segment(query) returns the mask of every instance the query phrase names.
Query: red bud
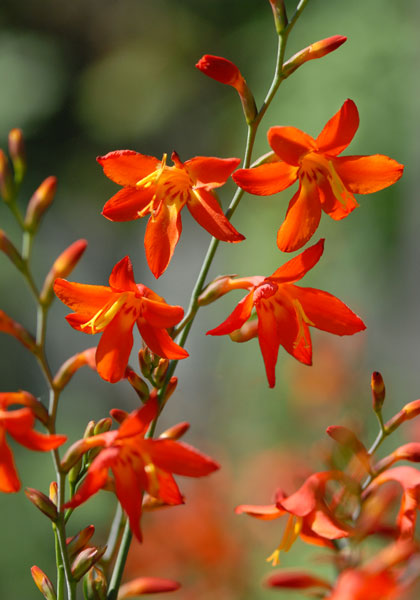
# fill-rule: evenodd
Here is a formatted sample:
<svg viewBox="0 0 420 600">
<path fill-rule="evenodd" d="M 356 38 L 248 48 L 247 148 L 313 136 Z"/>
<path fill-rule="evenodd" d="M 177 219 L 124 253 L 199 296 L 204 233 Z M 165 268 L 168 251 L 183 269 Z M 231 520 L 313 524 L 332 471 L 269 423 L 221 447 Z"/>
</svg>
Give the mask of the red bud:
<svg viewBox="0 0 420 600">
<path fill-rule="evenodd" d="M 56 260 L 46 277 L 40 296 L 41 303 L 45 306 L 49 305 L 53 299 L 54 295 L 53 286 L 55 281 L 58 277 L 63 278 L 68 276 L 76 266 L 83 254 L 87 246 L 87 240 L 81 239 L 70 245 Z"/>
</svg>

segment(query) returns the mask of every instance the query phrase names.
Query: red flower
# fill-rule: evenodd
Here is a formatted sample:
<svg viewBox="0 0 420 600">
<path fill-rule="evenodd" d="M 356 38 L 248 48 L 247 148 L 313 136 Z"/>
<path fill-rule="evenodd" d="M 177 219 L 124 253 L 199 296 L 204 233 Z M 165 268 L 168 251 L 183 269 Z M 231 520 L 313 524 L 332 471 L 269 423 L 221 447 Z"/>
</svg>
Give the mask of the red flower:
<svg viewBox="0 0 420 600">
<path fill-rule="evenodd" d="M 287 497 L 278 493 L 275 504 L 263 506 L 245 505 L 238 506 L 235 511 L 238 514 L 245 514 L 264 520 L 272 520 L 289 513 L 288 520 L 281 543 L 277 548 L 266 560 L 278 565 L 280 551 L 288 552 L 299 535 L 307 543 L 323 546 L 332 547 L 331 540 L 349 536 L 349 528 L 344 524 L 339 522 L 327 504 L 325 498 L 326 484 L 331 480 L 342 480 L 342 473 L 335 471 L 327 471 L 312 474 L 295 493 Z"/>
<path fill-rule="evenodd" d="M 245 85 L 245 81 L 238 67 L 232 62 L 222 57 L 211 55 L 204 55 L 197 63 L 195 66 L 203 73 L 209 77 L 224 84 L 230 85 L 236 89 L 241 94 L 243 91 Z"/>
<path fill-rule="evenodd" d="M 283 265 L 269 277 L 258 276 L 231 280 L 230 290 L 241 288 L 250 290 L 249 294 L 241 300 L 229 317 L 220 325 L 206 334 L 219 335 L 231 334 L 234 341 L 246 341 L 258 335 L 259 342 L 265 365 L 269 386 L 275 386 L 275 368 L 280 344 L 289 353 L 301 362 L 308 365 L 312 364 L 312 355 L 311 340 L 308 325 L 338 335 L 350 335 L 366 328 L 364 322 L 341 301 L 327 292 L 311 288 L 297 287 L 294 283 L 303 277 L 319 260 L 323 252 L 324 239 L 320 241 Z M 247 322 L 251 315 L 254 306 L 259 320 Z M 227 292 L 226 281 L 223 285 Z"/>
<path fill-rule="evenodd" d="M 233 177 L 236 183 L 245 190 L 256 195 L 270 195 L 280 192 L 299 180 L 299 189 L 290 202 L 285 220 L 278 232 L 277 243 L 280 250 L 289 252 L 299 249 L 312 237 L 318 226 L 322 210 L 335 220 L 344 219 L 357 205 L 353 193 L 366 194 L 381 190 L 395 183 L 402 176 L 403 166 L 385 155 L 337 157 L 350 143 L 359 125 L 358 109 L 353 101 L 347 100 L 339 111 L 329 120 L 319 136 L 315 139 L 295 127 L 271 127 L 268 133 L 268 141 L 275 154 L 273 161 L 255 168 L 238 170 Z"/>
<path fill-rule="evenodd" d="M 80 454 L 93 447 L 105 447 L 90 465 L 86 478 L 71 500 L 65 506 L 69 508 L 75 508 L 101 489 L 108 482 L 108 469 L 111 469 L 114 476 L 116 494 L 130 521 L 130 527 L 137 538 L 141 540 L 140 522 L 143 495 L 143 491 L 167 504 L 174 505 L 183 503 L 183 499 L 172 474 L 194 477 L 205 476 L 218 469 L 219 465 L 210 458 L 202 454 L 187 444 L 169 439 L 146 439 L 145 435 L 149 426 L 158 414 L 158 405 L 155 397 L 151 397 L 147 404 L 131 413 L 123 422 L 118 430 L 104 433 L 81 440 L 71 447 L 63 461 L 65 468 L 70 467 Z"/>
<path fill-rule="evenodd" d="M 150 269 L 157 278 L 166 270 L 182 231 L 182 226 L 180 213 L 185 204 L 197 222 L 213 236 L 223 241 L 238 242 L 244 239 L 229 222 L 225 216 L 212 190 L 223 185 L 239 163 L 239 158 L 223 159 L 211 157 L 195 157 L 183 163 L 175 152 L 171 156 L 174 166 L 166 166 L 166 153 L 160 161 L 154 157 L 144 155 L 128 150 L 111 152 L 97 159 L 102 166 L 106 176 L 116 183 L 124 187 L 105 204 L 102 214 L 111 221 L 128 221 L 151 215 L 146 229 L 145 242 L 146 256 Z"/>
<path fill-rule="evenodd" d="M 64 279 L 57 278 L 54 285 L 55 294 L 67 305 L 76 312 L 65 317 L 73 328 L 88 334 L 103 333 L 96 352 L 97 371 L 103 379 L 114 383 L 123 378 L 133 343 L 133 327 L 136 322 L 143 340 L 156 355 L 170 359 L 182 359 L 187 357 L 188 353 L 173 341 L 166 329 L 172 327 L 183 318 L 183 307 L 169 305 L 159 296 L 144 285 L 135 283 L 131 261 L 128 256 L 115 265 L 109 279 L 110 287 L 69 282 Z"/>
<path fill-rule="evenodd" d="M 37 432 L 34 428 L 37 401 L 32 395 L 24 392 L 0 394 L 0 491 L 9 493 L 20 491 L 20 482 L 16 470 L 12 453 L 6 441 L 6 432 L 18 443 L 31 450 L 42 451 L 49 451 L 61 445 L 67 440 L 66 436 L 54 434 L 48 435 Z M 6 409 L 12 404 L 19 404 L 26 407 L 10 411 Z"/>
</svg>

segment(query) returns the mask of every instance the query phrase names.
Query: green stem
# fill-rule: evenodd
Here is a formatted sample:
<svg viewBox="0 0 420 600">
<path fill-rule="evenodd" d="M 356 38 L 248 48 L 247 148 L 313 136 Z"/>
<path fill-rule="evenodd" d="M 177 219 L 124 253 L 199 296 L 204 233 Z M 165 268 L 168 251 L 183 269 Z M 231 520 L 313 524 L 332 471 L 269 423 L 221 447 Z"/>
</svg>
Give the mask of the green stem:
<svg viewBox="0 0 420 600">
<path fill-rule="evenodd" d="M 102 560 L 107 564 L 111 563 L 118 549 L 123 528 L 125 519 L 123 510 L 120 503 L 118 502 L 116 510 L 106 545 L 107 549 L 104 555 Z"/>
<path fill-rule="evenodd" d="M 252 153 L 258 127 L 264 115 L 275 95 L 281 83 L 285 78 L 282 69 L 287 38 L 306 4 L 309 0 L 301 0 L 292 19 L 284 31 L 279 36 L 275 73 L 265 100 L 262 107 L 253 122 L 248 123 L 247 138 L 242 168 L 250 168 Z M 174 332 L 174 338 L 180 335 L 178 342 L 179 346 L 184 347 L 195 317 L 199 309 L 198 298 L 202 291 L 209 271 L 219 244 L 219 239 L 212 238 L 191 295 L 189 306 L 186 314 Z M 107 600 L 116 600 L 132 536 L 129 526 L 129 522 L 127 521 L 116 562 L 114 568 Z M 159 392 L 158 397 L 161 408 L 162 407 L 167 386 L 176 369 L 178 361 L 173 359 L 168 369 L 164 383 Z M 238 187 L 225 214 L 228 220 L 231 219 L 244 193 L 242 189 Z M 145 437 L 152 437 L 157 424 L 158 416 L 151 424 Z"/>
</svg>

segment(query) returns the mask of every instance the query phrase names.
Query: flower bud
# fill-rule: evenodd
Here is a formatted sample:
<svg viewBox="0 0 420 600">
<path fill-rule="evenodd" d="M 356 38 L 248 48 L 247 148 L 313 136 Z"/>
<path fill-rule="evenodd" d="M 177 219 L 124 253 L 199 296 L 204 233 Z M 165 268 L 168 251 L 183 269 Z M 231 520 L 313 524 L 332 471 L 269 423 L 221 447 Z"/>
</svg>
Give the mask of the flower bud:
<svg viewBox="0 0 420 600">
<path fill-rule="evenodd" d="M 34 565 L 31 569 L 31 573 L 34 581 L 36 585 L 46 600 L 58 600 L 53 586 L 50 580 L 40 568 Z"/>
<path fill-rule="evenodd" d="M 111 416 L 116 422 L 120 424 L 124 422 L 124 421 L 128 416 L 128 412 L 121 409 L 111 409 L 110 412 Z"/>
<path fill-rule="evenodd" d="M 67 473 L 81 458 L 83 454 L 87 452 L 92 448 L 105 444 L 99 437 L 99 441 L 97 438 L 88 437 L 77 441 L 68 449 L 63 458 L 61 462 L 61 468 L 63 472 Z"/>
<path fill-rule="evenodd" d="M 89 525 L 74 536 L 71 537 L 66 540 L 67 551 L 70 559 L 73 559 L 86 545 L 92 537 L 96 528 L 92 525 Z"/>
<path fill-rule="evenodd" d="M 385 425 L 385 429 L 388 434 L 392 432 L 400 426 L 404 422 L 410 420 L 414 418 L 420 414 L 420 399 L 413 401 L 404 406 L 402 410 L 392 417 Z"/>
<path fill-rule="evenodd" d="M 103 571 L 98 565 L 92 567 L 85 576 L 83 582 L 83 586 L 84 596 L 86 600 L 106 600 L 107 596 L 107 581 L 105 575 Z"/>
<path fill-rule="evenodd" d="M 137 393 L 142 402 L 146 402 L 150 396 L 149 389 L 145 381 L 138 375 L 134 371 L 134 370 L 129 367 L 127 367 L 125 372 L 125 376 L 134 389 Z"/>
<path fill-rule="evenodd" d="M 85 431 L 83 436 L 84 440 L 86 438 L 88 438 L 94 435 L 95 421 L 91 420 L 92 421 L 89 421 L 85 429 Z"/>
<path fill-rule="evenodd" d="M 122 585 L 118 595 L 118 600 L 123 600 L 127 598 L 135 597 L 141 595 L 167 592 L 174 591 L 180 588 L 180 584 L 172 580 L 153 577 L 139 577 Z"/>
<path fill-rule="evenodd" d="M 10 155 L 13 167 L 15 184 L 20 186 L 26 171 L 26 155 L 23 135 L 21 129 L 15 128 L 9 132 L 8 141 L 9 155 Z"/>
<path fill-rule="evenodd" d="M 155 382 L 158 389 L 159 389 L 163 386 L 165 379 L 169 366 L 169 360 L 165 358 L 160 358 L 158 365 L 153 372 L 153 378 Z"/>
<path fill-rule="evenodd" d="M 24 224 L 26 230 L 34 233 L 37 229 L 43 215 L 51 204 L 55 196 L 57 185 L 57 178 L 53 176 L 49 176 L 41 184 L 34 193 L 29 201 L 26 212 Z"/>
<path fill-rule="evenodd" d="M 195 66 L 203 73 L 211 78 L 224 84 L 229 85 L 235 88 L 239 94 L 243 108 L 245 117 L 248 123 L 251 123 L 255 118 L 257 114 L 257 110 L 254 98 L 246 82 L 237 66 L 232 62 L 222 57 L 211 55 L 204 55 Z"/>
<path fill-rule="evenodd" d="M 50 485 L 49 490 L 49 498 L 54 505 L 57 506 L 58 504 L 58 485 L 56 481 L 52 481 Z"/>
<path fill-rule="evenodd" d="M 344 36 L 336 35 L 335 36 L 329 37 L 314 43 L 300 51 L 289 59 L 283 66 L 283 72 L 287 77 L 302 65 L 310 60 L 320 58 L 335 50 L 343 44 L 348 39 Z"/>
<path fill-rule="evenodd" d="M 382 375 L 376 371 L 372 373 L 371 382 L 372 395 L 373 405 L 373 409 L 375 413 L 380 413 L 384 402 L 385 396 L 385 387 Z"/>
<path fill-rule="evenodd" d="M 165 391 L 163 400 L 163 404 L 167 404 L 166 403 L 175 391 L 177 386 L 178 381 L 177 377 L 173 376 L 174 377 L 171 377 L 169 381 Z"/>
<path fill-rule="evenodd" d="M 154 368 L 157 366 L 159 359 L 148 347 L 145 347 L 140 350 L 138 355 L 139 361 L 140 370 L 143 375 L 147 378 L 149 378 Z"/>
<path fill-rule="evenodd" d="M 81 239 L 72 244 L 57 258 L 45 279 L 43 287 L 40 296 L 40 301 L 44 306 L 48 306 L 53 299 L 54 295 L 53 286 L 55 281 L 58 277 L 63 278 L 69 275 L 76 266 L 84 252 L 87 246 L 87 240 Z"/>
<path fill-rule="evenodd" d="M 106 432 L 109 431 L 112 426 L 112 419 L 109 417 L 105 417 L 97 422 L 94 428 L 94 435 L 98 435 Z"/>
<path fill-rule="evenodd" d="M 71 567 L 72 574 L 75 580 L 79 581 L 84 574 L 102 557 L 106 550 L 106 546 L 102 547 L 92 547 L 85 547 L 76 557 Z"/>
<path fill-rule="evenodd" d="M 36 342 L 34 338 L 22 325 L 15 321 L 7 315 L 4 311 L 0 310 L 0 332 L 5 333 L 14 337 L 28 349 L 33 353 L 36 347 Z"/>
<path fill-rule="evenodd" d="M 11 172 L 8 160 L 4 152 L 0 148 L 0 194 L 5 202 L 8 203 L 13 201 L 16 195 L 16 191 Z"/>
<path fill-rule="evenodd" d="M 57 509 L 54 503 L 44 494 L 38 490 L 31 488 L 25 488 L 25 494 L 30 501 L 53 522 L 57 522 L 56 521 L 58 517 Z"/>
<path fill-rule="evenodd" d="M 306 589 L 316 587 L 320 587 L 330 589 L 331 587 L 330 583 L 325 580 L 306 572 L 300 571 L 291 571 L 283 570 L 268 577 L 265 582 L 265 587 L 271 587 L 293 589 Z"/>
<path fill-rule="evenodd" d="M 284 4 L 284 0 L 269 0 L 273 13 L 277 33 L 282 33 L 287 26 L 288 22 L 285 5 Z"/>
<path fill-rule="evenodd" d="M 96 351 L 96 347 L 92 347 L 74 355 L 67 360 L 60 368 L 54 378 L 53 384 L 56 390 L 63 390 L 69 382 L 78 369 L 86 365 L 90 367 L 91 369 L 96 370 L 96 363 L 95 359 Z"/>
<path fill-rule="evenodd" d="M 4 231 L 0 229 L 0 249 L 11 261 L 17 268 L 18 270 L 23 271 L 24 269 L 24 263 L 22 258 L 20 254 L 16 248 L 13 244 L 9 239 Z"/>
<path fill-rule="evenodd" d="M 177 440 L 181 438 L 187 432 L 191 425 L 187 422 L 183 422 L 178 424 L 171 427 L 160 434 L 159 439 L 168 439 Z"/>
</svg>

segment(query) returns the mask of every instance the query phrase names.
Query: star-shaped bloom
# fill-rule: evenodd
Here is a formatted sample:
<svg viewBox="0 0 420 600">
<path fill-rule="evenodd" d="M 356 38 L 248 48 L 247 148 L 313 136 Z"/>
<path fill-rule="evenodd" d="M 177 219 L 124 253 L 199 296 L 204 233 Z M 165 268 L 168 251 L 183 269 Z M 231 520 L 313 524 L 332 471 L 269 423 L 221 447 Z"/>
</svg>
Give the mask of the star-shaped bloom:
<svg viewBox="0 0 420 600">
<path fill-rule="evenodd" d="M 279 555 L 281 551 L 288 552 L 299 535 L 307 543 L 323 546 L 333 547 L 331 540 L 348 537 L 350 530 L 347 525 L 339 521 L 328 506 L 325 497 L 327 483 L 332 480 L 342 480 L 342 474 L 337 471 L 327 471 L 316 473 L 310 476 L 295 493 L 287 497 L 281 493 L 277 493 L 275 504 L 258 506 L 252 505 L 240 505 L 234 510 L 238 514 L 246 514 L 262 520 L 271 520 L 289 514 L 288 520 L 281 543 L 267 560 L 275 565 L 279 563 Z"/>
<path fill-rule="evenodd" d="M 221 325 L 206 333 L 212 335 L 221 335 L 230 334 L 234 341 L 247 341 L 257 335 L 265 365 L 269 386 L 275 387 L 275 370 L 280 344 L 289 353 L 301 362 L 308 365 L 312 364 L 312 350 L 309 326 L 317 328 L 337 335 L 351 335 L 366 328 L 360 317 L 354 313 L 339 299 L 326 292 L 311 288 L 303 288 L 293 284 L 298 281 L 317 263 L 323 253 L 324 239 L 320 241 L 284 264 L 269 277 L 258 276 L 238 279 L 231 279 L 229 284 L 223 279 L 223 291 L 241 288 L 250 290 L 248 295 L 243 298 L 231 314 Z M 252 309 L 255 308 L 257 319 L 252 320 Z"/>
<path fill-rule="evenodd" d="M 358 129 L 359 117 L 355 103 L 348 99 L 341 108 L 327 123 L 322 131 L 316 139 L 294 127 L 271 127 L 268 132 L 268 142 L 275 154 L 271 161 L 251 169 L 239 169 L 233 176 L 234 180 L 243 189 L 255 195 L 270 195 L 283 191 L 299 179 L 299 187 L 289 204 L 285 220 L 278 231 L 277 243 L 280 250 L 288 252 L 299 249 L 312 237 L 318 226 L 322 210 L 335 220 L 343 219 L 358 206 L 354 194 L 367 194 L 381 190 L 393 184 L 402 176 L 404 166 L 384 155 L 360 156 L 338 156 L 350 143 Z"/>
<path fill-rule="evenodd" d="M 71 500 L 65 507 L 74 509 L 106 485 L 108 481 L 108 469 L 112 471 L 117 496 L 130 521 L 130 527 L 137 538 L 141 541 L 140 520 L 144 492 L 168 505 L 175 505 L 183 503 L 183 498 L 172 474 L 193 477 L 206 476 L 220 467 L 216 462 L 187 444 L 171 439 L 146 439 L 145 435 L 152 421 L 156 418 L 159 408 L 154 395 L 144 406 L 128 415 L 118 429 L 80 440 L 70 448 L 63 460 L 64 468 L 69 468 L 79 458 L 81 454 L 94 447 L 103 448 L 90 465 L 85 479 Z"/>
<path fill-rule="evenodd" d="M 136 323 L 145 343 L 154 353 L 161 357 L 175 360 L 186 358 L 189 354 L 172 340 L 167 330 L 177 324 L 183 317 L 183 307 L 169 305 L 159 296 L 144 285 L 135 283 L 131 261 L 128 256 L 115 265 L 109 279 L 109 286 L 89 285 L 72 282 L 59 278 L 55 281 L 54 290 L 59 299 L 76 312 L 65 317 L 70 325 L 77 330 L 90 334 L 101 332 L 102 336 L 96 351 L 96 364 L 99 375 L 113 384 L 123 378 L 133 344 L 133 328 Z"/>
<path fill-rule="evenodd" d="M 43 451 L 49 451 L 63 444 L 67 440 L 66 436 L 54 434 L 49 435 L 40 433 L 34 429 L 38 401 L 30 394 L 26 392 L 18 392 L 14 393 L 0 393 L 0 491 L 9 493 L 20 491 L 20 482 L 16 470 L 12 453 L 6 441 L 6 432 L 17 442 L 30 450 Z M 25 407 L 8 411 L 9 406 L 15 404 Z"/>
<path fill-rule="evenodd" d="M 102 166 L 106 176 L 116 183 L 124 187 L 105 204 L 102 214 L 111 221 L 128 221 L 140 218 L 150 214 L 144 241 L 147 261 L 153 274 L 158 277 L 166 270 L 182 231 L 181 212 L 185 204 L 196 221 L 213 236 L 220 240 L 230 242 L 240 242 L 245 237 L 238 233 L 225 216 L 212 190 L 223 185 L 238 165 L 240 159 L 233 158 L 225 159 L 197 156 L 185 162 L 181 161 L 176 153 L 172 153 L 173 166 L 168 166 L 166 153 L 161 160 L 129 150 L 111 152 L 97 159 Z"/>
</svg>

